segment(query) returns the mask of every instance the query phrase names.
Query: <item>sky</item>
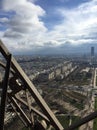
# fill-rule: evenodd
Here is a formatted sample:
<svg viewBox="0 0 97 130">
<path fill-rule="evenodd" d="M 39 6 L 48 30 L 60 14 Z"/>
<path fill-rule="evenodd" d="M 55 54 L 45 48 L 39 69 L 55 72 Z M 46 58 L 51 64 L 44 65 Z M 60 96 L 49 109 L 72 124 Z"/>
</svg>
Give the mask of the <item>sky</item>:
<svg viewBox="0 0 97 130">
<path fill-rule="evenodd" d="M 50 49 L 52 52 L 61 51 L 65 46 L 65 50 L 66 50 L 66 46 L 72 47 L 81 45 L 92 44 L 96 44 L 97 42 L 97 0 L 0 0 L 0 38 L 5 44 L 11 52 L 16 53 L 36 53 L 49 51 L 47 52 L 50 53 Z"/>
</svg>

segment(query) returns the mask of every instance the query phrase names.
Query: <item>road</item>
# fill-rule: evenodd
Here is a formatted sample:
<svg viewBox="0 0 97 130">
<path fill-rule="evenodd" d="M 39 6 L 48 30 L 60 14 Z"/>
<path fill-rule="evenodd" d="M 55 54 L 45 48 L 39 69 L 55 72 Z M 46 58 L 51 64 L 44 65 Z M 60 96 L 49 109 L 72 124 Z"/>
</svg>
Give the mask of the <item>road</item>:
<svg viewBox="0 0 97 130">
<path fill-rule="evenodd" d="M 90 92 L 88 95 L 87 105 L 86 103 L 84 111 L 82 111 L 82 118 L 88 115 L 95 110 L 94 109 L 95 98 L 93 92 L 90 96 Z M 93 130 L 93 120 L 89 122 L 84 125 L 83 125 L 78 129 L 81 130 Z M 94 72 L 91 83 L 92 85 L 91 86 L 91 90 L 96 88 L 96 69 L 95 67 Z M 91 92 L 90 89 L 89 91 Z"/>
</svg>

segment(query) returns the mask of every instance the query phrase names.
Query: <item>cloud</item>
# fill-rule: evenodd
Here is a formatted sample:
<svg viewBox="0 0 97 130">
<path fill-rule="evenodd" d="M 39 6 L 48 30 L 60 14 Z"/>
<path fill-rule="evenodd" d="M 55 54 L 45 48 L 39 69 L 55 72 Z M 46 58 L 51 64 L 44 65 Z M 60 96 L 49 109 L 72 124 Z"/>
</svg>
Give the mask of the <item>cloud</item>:
<svg viewBox="0 0 97 130">
<path fill-rule="evenodd" d="M 92 1 L 84 3 L 77 7 L 69 10 L 67 9 L 61 8 L 57 10 L 59 13 L 60 14 L 63 16 L 63 20 L 62 20 L 61 24 L 55 26 L 53 31 L 49 33 L 51 34 L 49 35 L 52 35 L 52 37 L 54 33 L 54 37 L 56 39 L 60 39 L 60 40 L 64 38 L 64 40 L 75 41 L 70 43 L 76 44 L 83 43 L 88 43 L 88 41 L 90 38 L 87 40 L 85 40 L 86 36 L 87 38 L 92 36 L 92 39 L 94 34 L 97 34 L 97 0 L 92 0 Z M 95 36 L 94 39 L 96 38 Z M 90 41 L 91 43 L 91 40 Z"/>
<path fill-rule="evenodd" d="M 39 50 L 43 48 L 52 48 L 61 46 L 61 45 L 69 43 L 69 44 L 76 45 L 88 43 L 93 43 L 97 42 L 97 0 L 91 0 L 87 2 L 81 3 L 79 6 L 68 9 L 64 7 L 59 7 L 53 10 L 56 12 L 57 16 L 61 16 L 62 18 L 60 22 L 56 24 L 55 22 L 53 27 L 54 28 L 50 30 L 46 27 L 45 26 L 45 22 L 47 21 L 43 21 L 42 17 L 47 17 L 46 12 L 43 8 L 38 5 L 35 4 L 35 0 L 14 0 L 14 3 L 13 0 L 3 0 L 2 8 L 3 12 L 11 14 L 9 13 L 13 13 L 11 17 L 8 17 L 0 18 L 0 22 L 1 22 L 0 26 L 3 26 L 3 23 L 5 23 L 7 27 L 7 29 L 3 31 L 0 32 L 0 36 L 3 41 L 8 44 L 9 48 L 13 49 L 15 51 L 26 51 L 26 50 L 30 51 L 34 51 L 34 49 Z"/>
<path fill-rule="evenodd" d="M 47 31 L 47 29 L 44 25 L 43 21 L 41 21 L 41 16 L 42 18 L 45 14 L 45 12 L 40 6 L 36 5 L 30 1 L 26 0 L 15 0 L 14 2 L 11 0 L 4 0 L 3 3 L 2 7 L 3 11 L 10 12 L 15 12 L 15 13 L 12 17 L 8 19 L 9 18 L 0 18 L 0 21 L 4 23 L 5 22 L 7 22 L 7 28 L 5 32 L 4 33 L 3 39 L 5 42 L 8 38 L 9 39 L 13 41 L 17 41 L 17 46 L 19 46 L 18 48 L 20 48 L 20 41 L 21 42 L 25 43 L 27 40 L 29 45 L 32 41 L 32 45 L 37 44 L 37 43 L 41 38 L 42 36 L 43 38 L 43 34 Z M 23 45 L 25 49 L 25 47 L 26 44 Z M 26 47 L 27 48 L 28 45 Z"/>
<path fill-rule="evenodd" d="M 3 17 L 5 18 L 0 18 L 0 22 L 3 23 L 8 22 L 8 18 Z"/>
</svg>

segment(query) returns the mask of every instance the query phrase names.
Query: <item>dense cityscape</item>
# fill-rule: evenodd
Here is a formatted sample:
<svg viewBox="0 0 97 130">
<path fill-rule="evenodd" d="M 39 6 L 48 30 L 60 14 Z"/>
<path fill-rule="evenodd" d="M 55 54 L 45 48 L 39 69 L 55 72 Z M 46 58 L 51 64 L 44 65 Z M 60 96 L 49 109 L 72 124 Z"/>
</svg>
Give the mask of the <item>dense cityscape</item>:
<svg viewBox="0 0 97 130">
<path fill-rule="evenodd" d="M 55 56 L 40 56 L 36 57 L 28 56 L 15 56 L 16 59 L 24 71 L 26 73 L 37 89 L 48 105 L 56 116 L 60 122 L 64 127 L 65 128 L 67 127 L 78 120 L 86 116 L 95 110 L 96 100 L 96 94 L 97 96 L 96 89 L 96 63 L 97 65 L 94 47 L 91 47 L 91 51 L 90 56 L 83 57 L 83 56 L 78 57 Z M 17 121 L 17 117 L 15 113 L 13 112 L 10 104 L 6 104 L 5 125 L 5 130 L 10 130 L 14 128 L 15 130 L 15 126 L 18 125 L 18 129 L 20 130 L 25 129 L 23 123 L 22 125 L 20 120 Z M 92 120 L 92 121 L 78 128 L 78 130 L 95 130 L 95 128 L 96 120 Z M 16 94 L 19 95 L 23 98 L 25 98 L 25 94 L 22 89 L 21 91 Z M 2 83 L 4 69 L 3 71 L 2 67 L 0 68 L 2 73 L 1 75 L 0 73 L 0 80 Z M 38 109 L 39 109 L 36 104 L 32 97 L 31 99 L 33 106 Z M 13 120 L 16 120 L 16 121 L 13 122 Z M 3 60 L 1 57 L 1 61 Z"/>
</svg>

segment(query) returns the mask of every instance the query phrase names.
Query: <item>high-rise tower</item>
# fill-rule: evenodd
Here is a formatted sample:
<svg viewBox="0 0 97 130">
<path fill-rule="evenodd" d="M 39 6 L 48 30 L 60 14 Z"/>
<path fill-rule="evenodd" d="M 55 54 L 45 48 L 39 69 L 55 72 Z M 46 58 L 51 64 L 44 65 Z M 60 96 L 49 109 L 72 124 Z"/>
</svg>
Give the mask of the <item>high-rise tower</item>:
<svg viewBox="0 0 97 130">
<path fill-rule="evenodd" d="M 94 58 L 95 60 L 94 55 L 95 57 L 94 51 L 94 47 L 91 47 L 91 64 L 93 65 L 95 61 Z"/>
<path fill-rule="evenodd" d="M 91 57 L 94 57 L 94 47 L 91 47 Z"/>
</svg>

